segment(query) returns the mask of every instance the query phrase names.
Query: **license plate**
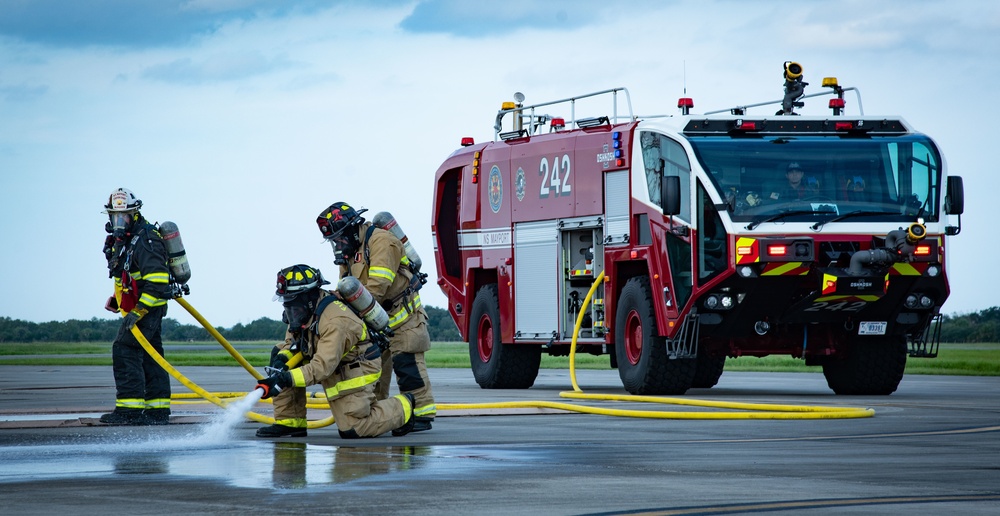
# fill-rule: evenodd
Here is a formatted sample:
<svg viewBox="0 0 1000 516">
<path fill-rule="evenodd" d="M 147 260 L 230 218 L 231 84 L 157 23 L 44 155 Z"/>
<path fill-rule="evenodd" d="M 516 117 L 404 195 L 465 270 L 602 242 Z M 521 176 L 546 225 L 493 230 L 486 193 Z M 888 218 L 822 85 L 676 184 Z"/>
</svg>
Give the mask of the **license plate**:
<svg viewBox="0 0 1000 516">
<path fill-rule="evenodd" d="M 860 322 L 858 329 L 858 335 L 885 335 L 887 327 L 887 322 L 883 321 L 866 321 L 864 322 Z"/>
</svg>

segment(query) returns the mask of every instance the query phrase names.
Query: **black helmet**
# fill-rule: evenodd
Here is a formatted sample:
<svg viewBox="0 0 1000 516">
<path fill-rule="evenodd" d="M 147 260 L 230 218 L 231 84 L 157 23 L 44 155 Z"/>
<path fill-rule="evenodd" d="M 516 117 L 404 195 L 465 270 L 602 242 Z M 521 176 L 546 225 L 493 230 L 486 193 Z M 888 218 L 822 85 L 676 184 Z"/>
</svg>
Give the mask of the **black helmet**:
<svg viewBox="0 0 1000 516">
<path fill-rule="evenodd" d="M 324 237 L 333 247 L 335 255 L 335 263 L 342 266 L 348 262 L 345 257 L 354 254 L 361 244 L 356 228 L 366 221 L 361 215 L 366 209 L 356 210 L 345 202 L 338 202 L 333 204 L 321 213 L 317 219 L 317 224 Z"/>
<path fill-rule="evenodd" d="M 274 300 L 281 299 L 286 302 L 294 299 L 303 293 L 308 292 L 319 287 L 331 283 L 323 278 L 321 272 L 317 269 L 303 264 L 299 264 L 285 268 L 278 272 L 277 277 L 276 289 Z"/>
<path fill-rule="evenodd" d="M 344 202 L 336 202 L 322 212 L 317 219 L 317 224 L 325 239 L 329 241 L 336 239 L 346 233 L 349 228 L 362 224 L 366 220 L 360 215 L 366 211 L 366 209 L 356 210 L 351 206 Z"/>
</svg>

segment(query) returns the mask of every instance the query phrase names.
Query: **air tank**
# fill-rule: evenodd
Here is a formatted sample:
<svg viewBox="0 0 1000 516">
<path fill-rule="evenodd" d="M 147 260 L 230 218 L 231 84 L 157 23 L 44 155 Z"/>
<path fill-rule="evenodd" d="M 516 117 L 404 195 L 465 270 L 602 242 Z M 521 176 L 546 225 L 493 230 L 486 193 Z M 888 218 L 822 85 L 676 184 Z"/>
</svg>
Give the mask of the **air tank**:
<svg viewBox="0 0 1000 516">
<path fill-rule="evenodd" d="M 385 310 L 377 303 L 371 294 L 355 276 L 345 276 L 338 282 L 337 289 L 341 296 L 367 324 L 373 330 L 380 331 L 388 328 L 389 317 Z"/>
<path fill-rule="evenodd" d="M 397 222 L 390 212 L 383 211 L 376 214 L 373 218 L 373 224 L 377 227 L 389 231 L 402 242 L 406 256 L 410 262 L 412 271 L 416 272 L 420 270 L 422 262 L 418 254 Z"/>
<path fill-rule="evenodd" d="M 168 265 L 175 282 L 181 285 L 186 284 L 191 276 L 191 272 L 183 243 L 176 224 L 169 221 L 165 221 L 159 225 L 159 230 L 165 245 L 168 256 Z"/>
</svg>

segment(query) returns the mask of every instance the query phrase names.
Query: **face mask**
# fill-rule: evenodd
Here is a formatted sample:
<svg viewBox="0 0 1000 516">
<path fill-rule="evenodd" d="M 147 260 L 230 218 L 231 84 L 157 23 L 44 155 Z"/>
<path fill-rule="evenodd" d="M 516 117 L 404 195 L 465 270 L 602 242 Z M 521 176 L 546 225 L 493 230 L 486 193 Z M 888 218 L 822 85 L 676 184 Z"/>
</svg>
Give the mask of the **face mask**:
<svg viewBox="0 0 1000 516">
<path fill-rule="evenodd" d="M 313 314 L 313 303 L 309 300 L 307 296 L 300 296 L 290 301 L 283 302 L 284 310 L 282 321 L 288 323 L 290 331 L 294 333 L 299 332 L 306 327 Z"/>
<path fill-rule="evenodd" d="M 133 212 L 110 212 L 110 223 L 111 231 L 115 238 L 119 239 L 123 239 L 127 236 L 128 230 L 132 224 L 133 220 Z"/>
</svg>

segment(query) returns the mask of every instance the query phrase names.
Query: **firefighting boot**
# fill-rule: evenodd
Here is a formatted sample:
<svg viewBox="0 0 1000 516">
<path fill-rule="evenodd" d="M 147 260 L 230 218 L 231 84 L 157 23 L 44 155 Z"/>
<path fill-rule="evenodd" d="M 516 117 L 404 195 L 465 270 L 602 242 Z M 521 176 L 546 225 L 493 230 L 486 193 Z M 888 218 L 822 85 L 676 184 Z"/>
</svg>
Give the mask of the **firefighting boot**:
<svg viewBox="0 0 1000 516">
<path fill-rule="evenodd" d="M 306 428 L 299 428 L 278 424 L 274 424 L 270 426 L 259 428 L 256 432 L 257 437 L 267 438 L 288 437 L 307 437 L 307 432 Z"/>
<path fill-rule="evenodd" d="M 165 425 L 169 424 L 170 410 L 168 409 L 148 409 L 143 411 L 143 417 L 145 420 L 145 424 L 150 425 Z"/>
<path fill-rule="evenodd" d="M 432 429 L 432 424 L 433 418 L 425 417 L 422 416 L 418 417 L 414 417 L 414 424 L 412 432 L 418 432 L 430 430 Z"/>
<path fill-rule="evenodd" d="M 100 422 L 113 426 L 145 426 L 147 423 L 142 414 L 142 409 L 116 408 L 111 413 L 103 414 L 99 419 Z"/>
</svg>

